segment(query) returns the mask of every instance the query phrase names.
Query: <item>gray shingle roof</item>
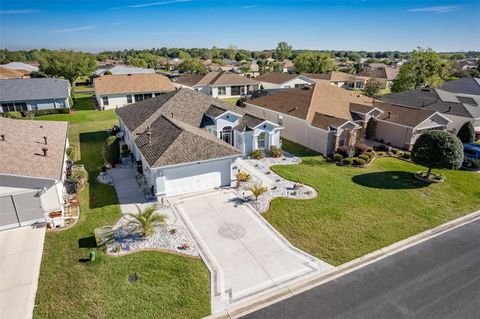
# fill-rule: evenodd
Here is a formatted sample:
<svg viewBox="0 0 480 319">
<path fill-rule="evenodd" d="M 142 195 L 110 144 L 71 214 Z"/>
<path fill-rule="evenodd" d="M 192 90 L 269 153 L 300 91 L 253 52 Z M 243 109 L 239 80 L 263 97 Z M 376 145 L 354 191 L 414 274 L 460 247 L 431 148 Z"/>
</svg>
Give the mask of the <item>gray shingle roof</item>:
<svg viewBox="0 0 480 319">
<path fill-rule="evenodd" d="M 423 88 L 404 92 L 386 94 L 381 99 L 386 102 L 395 104 L 402 105 L 429 110 L 438 111 L 436 112 L 466 117 L 472 117 L 472 115 L 468 109 L 461 103 L 457 102 L 443 101 L 435 89 Z"/>
<path fill-rule="evenodd" d="M 29 79 L 14 79 L 0 80 L 0 101 L 22 101 L 48 99 L 65 99 L 69 97 L 69 91 L 70 85 L 67 80 L 52 78 L 33 78 Z"/>
<path fill-rule="evenodd" d="M 245 114 L 244 110 L 209 96 L 187 89 L 180 89 L 161 96 L 139 102 L 117 109 L 116 113 L 129 130 L 135 136 L 135 143 L 152 167 L 157 167 L 217 158 L 221 157 L 241 155 L 238 150 L 201 128 L 205 121 L 205 113 L 209 110 L 230 110 L 241 115 Z M 150 126 L 151 140 L 149 144 L 147 133 Z"/>
<path fill-rule="evenodd" d="M 444 83 L 439 89 L 453 93 L 465 94 L 472 95 L 476 95 L 480 96 L 480 78 L 465 77 L 454 81 L 449 81 Z"/>
</svg>

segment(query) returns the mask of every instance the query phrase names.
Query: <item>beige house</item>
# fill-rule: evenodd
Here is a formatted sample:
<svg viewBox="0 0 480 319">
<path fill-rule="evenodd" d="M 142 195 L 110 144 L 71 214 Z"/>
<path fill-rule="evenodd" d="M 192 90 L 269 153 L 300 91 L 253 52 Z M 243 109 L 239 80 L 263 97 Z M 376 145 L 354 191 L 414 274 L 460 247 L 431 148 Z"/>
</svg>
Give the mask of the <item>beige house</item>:
<svg viewBox="0 0 480 319">
<path fill-rule="evenodd" d="M 331 154 L 340 147 L 353 147 L 357 142 L 362 142 L 367 138 L 382 141 L 401 148 L 410 148 L 416 139 L 423 131 L 431 129 L 444 129 L 450 120 L 435 112 L 394 105 L 375 101 L 371 98 L 324 83 L 318 83 L 310 87 L 307 87 L 275 92 L 258 98 L 248 100 L 246 104 L 247 111 L 256 112 L 262 115 L 265 119 L 283 126 L 282 137 L 310 148 L 324 154 Z"/>
<path fill-rule="evenodd" d="M 358 77 L 359 76 L 376 79 L 380 84 L 381 88 L 385 89 L 391 87 L 399 72 L 399 68 L 392 68 L 394 67 L 380 65 L 380 66 L 372 64 L 372 65 L 368 66 L 362 71 L 358 73 Z"/>
<path fill-rule="evenodd" d="M 98 105 L 101 109 L 115 109 L 133 103 L 138 102 L 176 90 L 173 84 L 166 76 L 158 74 L 122 74 L 120 75 L 109 75 L 95 78 L 94 81 L 95 94 Z"/>
</svg>

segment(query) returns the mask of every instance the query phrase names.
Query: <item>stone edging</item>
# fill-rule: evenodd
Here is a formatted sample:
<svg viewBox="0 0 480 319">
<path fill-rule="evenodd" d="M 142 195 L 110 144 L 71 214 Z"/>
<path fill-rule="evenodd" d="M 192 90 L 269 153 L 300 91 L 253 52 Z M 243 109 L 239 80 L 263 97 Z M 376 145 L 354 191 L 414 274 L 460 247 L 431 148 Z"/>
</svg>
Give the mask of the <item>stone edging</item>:
<svg viewBox="0 0 480 319">
<path fill-rule="evenodd" d="M 235 307 L 228 311 L 224 311 L 204 317 L 203 319 L 225 319 L 238 318 L 285 299 L 289 298 L 320 285 L 329 281 L 347 274 L 389 256 L 454 229 L 469 223 L 480 219 L 480 211 L 476 211 L 415 235 L 365 255 L 336 267 L 331 270 L 315 276 L 301 282 L 280 289 L 276 291 L 239 306 Z"/>
<path fill-rule="evenodd" d="M 118 254 L 112 254 L 105 251 L 104 253 L 106 256 L 113 257 L 121 257 L 137 253 L 146 251 L 159 252 L 176 255 L 183 257 L 188 257 L 194 259 L 201 260 L 201 256 L 195 256 L 187 254 L 180 253 L 178 252 L 174 252 L 170 250 L 163 249 L 157 248 L 146 248 L 144 249 L 139 249 L 134 251 Z"/>
</svg>

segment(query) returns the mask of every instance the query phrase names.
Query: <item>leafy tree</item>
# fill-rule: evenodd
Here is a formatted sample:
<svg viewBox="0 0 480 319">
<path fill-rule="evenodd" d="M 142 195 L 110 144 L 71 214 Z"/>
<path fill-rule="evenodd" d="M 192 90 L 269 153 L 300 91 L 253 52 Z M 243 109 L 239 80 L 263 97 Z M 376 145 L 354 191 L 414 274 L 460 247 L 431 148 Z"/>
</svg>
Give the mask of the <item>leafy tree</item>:
<svg viewBox="0 0 480 319">
<path fill-rule="evenodd" d="M 96 64 L 94 56 L 90 54 L 80 52 L 68 51 L 53 51 L 42 57 L 39 70 L 49 76 L 62 77 L 68 80 L 72 86 L 73 86 L 76 79 L 81 76 L 89 76 L 96 68 Z"/>
<path fill-rule="evenodd" d="M 364 88 L 363 90 L 363 94 L 369 97 L 376 99 L 380 99 L 381 97 L 380 91 L 381 87 L 381 83 L 377 80 L 373 78 L 370 78 L 366 83 Z"/>
<path fill-rule="evenodd" d="M 233 45 L 229 45 L 227 49 L 224 52 L 224 58 L 230 59 L 231 60 L 235 59 L 236 54 L 237 50 L 237 47 Z"/>
<path fill-rule="evenodd" d="M 108 70 L 104 72 L 104 75 L 112 75 L 112 72 Z"/>
<path fill-rule="evenodd" d="M 290 45 L 286 42 L 282 41 L 283 42 L 279 42 L 276 48 L 275 52 L 275 56 L 277 60 L 283 60 L 289 58 L 292 54 L 292 46 Z"/>
<path fill-rule="evenodd" d="M 399 74 L 392 87 L 392 92 L 399 92 L 424 87 L 437 87 L 441 85 L 446 77 L 449 75 L 449 67 L 450 63 L 448 61 L 441 59 L 439 55 L 431 49 L 425 49 L 419 48 L 413 51 L 411 56 L 409 62 L 401 67 Z"/>
<path fill-rule="evenodd" d="M 250 73 L 251 69 L 247 64 L 245 64 L 241 66 L 240 69 L 241 73 L 245 76 L 249 73 Z"/>
<path fill-rule="evenodd" d="M 207 74 L 208 72 L 207 68 L 205 66 L 199 59 L 190 58 L 183 61 L 178 65 L 178 69 L 183 72 L 188 72 L 202 74 Z"/>
<path fill-rule="evenodd" d="M 235 56 L 235 60 L 238 61 L 248 60 L 250 57 L 249 51 L 243 50 L 238 50 Z"/>
<path fill-rule="evenodd" d="M 330 55 L 325 53 L 306 52 L 306 53 L 299 54 L 295 60 L 295 67 L 296 71 L 300 72 L 313 73 L 324 73 L 329 72 L 335 70 L 336 67 Z"/>
<path fill-rule="evenodd" d="M 137 226 L 141 231 L 144 237 L 150 236 L 152 233 L 156 225 L 165 223 L 166 216 L 156 212 L 156 207 L 153 205 L 146 207 L 142 211 L 138 205 L 134 205 L 137 207 L 137 213 L 129 213 L 124 216 L 128 220 L 128 224 L 133 224 Z"/>
<path fill-rule="evenodd" d="M 424 166 L 428 168 L 427 179 L 430 178 L 431 171 L 433 168 L 442 169 L 458 169 L 462 164 L 464 155 L 463 152 L 463 146 L 460 140 L 454 135 L 446 131 L 436 130 L 431 130 L 424 133 L 416 140 L 411 153 L 412 159 L 416 164 Z"/>
<path fill-rule="evenodd" d="M 474 141 L 475 135 L 475 129 L 472 123 L 473 122 L 467 121 L 469 122 L 464 123 L 458 132 L 457 136 L 461 141 L 463 143 L 470 143 Z"/>
<path fill-rule="evenodd" d="M 114 164 L 118 162 L 120 155 L 120 150 L 119 139 L 115 136 L 110 136 L 105 140 L 103 152 L 104 162 Z"/>
<path fill-rule="evenodd" d="M 46 74 L 40 71 L 33 71 L 30 73 L 30 77 L 33 78 L 44 78 L 49 77 Z"/>
</svg>

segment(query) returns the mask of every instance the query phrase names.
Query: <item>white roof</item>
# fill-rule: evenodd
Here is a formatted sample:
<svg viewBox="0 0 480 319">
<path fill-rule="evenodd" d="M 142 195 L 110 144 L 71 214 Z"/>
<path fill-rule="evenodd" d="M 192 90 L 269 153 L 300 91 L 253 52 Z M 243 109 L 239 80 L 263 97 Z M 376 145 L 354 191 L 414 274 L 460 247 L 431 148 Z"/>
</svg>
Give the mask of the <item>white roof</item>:
<svg viewBox="0 0 480 319">
<path fill-rule="evenodd" d="M 17 70 L 24 70 L 32 72 L 37 71 L 38 71 L 38 67 L 33 66 L 25 63 L 19 62 L 11 62 L 7 64 L 2 65 L 5 66 L 5 67 Z"/>
<path fill-rule="evenodd" d="M 112 67 L 106 68 L 102 68 L 98 69 L 95 73 L 95 75 L 102 76 L 103 76 L 105 72 L 109 71 L 113 74 L 111 75 L 126 74 L 146 74 L 155 73 L 155 70 L 152 68 L 129 67 L 126 66 L 117 65 Z"/>
</svg>

